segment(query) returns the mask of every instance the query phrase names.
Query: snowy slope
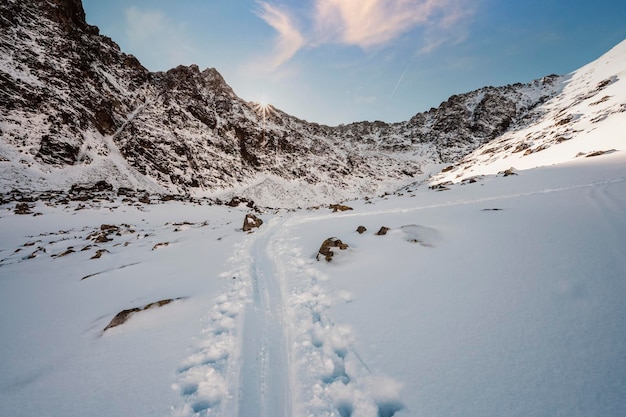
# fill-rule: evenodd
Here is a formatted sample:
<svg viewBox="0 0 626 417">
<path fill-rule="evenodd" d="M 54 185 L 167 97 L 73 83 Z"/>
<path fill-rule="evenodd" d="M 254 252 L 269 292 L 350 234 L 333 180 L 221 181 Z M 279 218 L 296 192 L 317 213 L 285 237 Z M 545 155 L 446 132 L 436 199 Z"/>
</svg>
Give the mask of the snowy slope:
<svg viewBox="0 0 626 417">
<path fill-rule="evenodd" d="M 329 209 L 262 212 L 263 226 L 249 235 L 240 231 L 246 209 L 171 201 L 146 205 L 124 201 L 69 202 L 62 204 L 30 203 L 32 215 L 15 215 L 16 202 L 2 205 L 0 224 L 0 414 L 16 416 L 50 415 L 139 416 L 404 416 L 427 415 L 468 416 L 622 415 L 626 370 L 625 309 L 626 160 L 624 151 L 521 172 L 515 177 L 486 176 L 482 181 L 439 192 L 422 186 L 382 198 L 353 202 L 351 211 L 332 213 Z M 322 240 L 334 235 L 350 246 L 327 261 L 315 259 Z M 170 299 L 174 302 L 134 313 L 125 324 L 103 331 L 118 312 Z M 105 241 L 98 238 L 109 225 L 120 228 Z M 374 234 L 382 225 L 391 228 L 384 237 Z M 354 230 L 361 224 L 368 229 L 361 235 Z"/>
<path fill-rule="evenodd" d="M 28 2 L 9 0 L 0 4 L 2 29 L 12 36 L 0 36 L 0 75 L 3 83 L 0 157 L 0 415 L 21 416 L 383 417 L 422 416 L 623 416 L 626 379 L 626 239 L 626 154 L 624 150 L 626 42 L 571 75 L 460 94 L 404 123 L 361 122 L 333 128 L 299 120 L 272 108 L 265 114 L 236 96 L 215 70 L 181 67 L 153 75 L 86 24 L 79 0 Z M 317 257 L 322 242 L 334 236 L 348 246 L 334 249 L 331 262 Z M 263 225 L 249 233 L 242 232 L 245 213 L 261 217 Z M 351 210 L 333 212 L 326 203 L 351 198 Z M 219 200 L 242 195 L 257 202 Z M 428 181 L 428 174 L 453 165 Z"/>
<path fill-rule="evenodd" d="M 454 165 L 455 168 L 436 178 L 440 182 L 450 181 L 457 182 L 477 175 L 494 174 L 512 167 L 520 170 L 569 161 L 596 153 L 624 150 L 626 145 L 626 56 L 626 41 L 623 41 L 598 59 L 561 79 L 558 94 L 535 109 L 533 123 L 520 126 L 505 133 L 493 141 L 483 145 Z"/>
</svg>

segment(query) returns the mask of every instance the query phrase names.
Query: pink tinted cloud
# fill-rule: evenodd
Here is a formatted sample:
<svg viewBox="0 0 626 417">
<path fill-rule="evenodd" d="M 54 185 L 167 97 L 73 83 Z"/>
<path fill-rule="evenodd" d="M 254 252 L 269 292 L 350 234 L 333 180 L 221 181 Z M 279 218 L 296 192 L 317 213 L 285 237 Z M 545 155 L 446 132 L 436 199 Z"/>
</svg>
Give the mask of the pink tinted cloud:
<svg viewBox="0 0 626 417">
<path fill-rule="evenodd" d="M 305 43 L 305 38 L 301 33 L 290 13 L 284 9 L 279 8 L 266 2 L 258 2 L 261 8 L 256 14 L 278 32 L 274 45 L 273 52 L 267 64 L 270 69 L 275 69 L 292 58 Z"/>
<path fill-rule="evenodd" d="M 418 26 L 438 26 L 448 28 L 467 15 L 466 2 L 459 0 L 316 0 L 314 18 L 316 34 L 321 44 L 333 42 L 357 46 L 365 49 L 384 45 L 389 43 L 402 34 Z"/>
</svg>

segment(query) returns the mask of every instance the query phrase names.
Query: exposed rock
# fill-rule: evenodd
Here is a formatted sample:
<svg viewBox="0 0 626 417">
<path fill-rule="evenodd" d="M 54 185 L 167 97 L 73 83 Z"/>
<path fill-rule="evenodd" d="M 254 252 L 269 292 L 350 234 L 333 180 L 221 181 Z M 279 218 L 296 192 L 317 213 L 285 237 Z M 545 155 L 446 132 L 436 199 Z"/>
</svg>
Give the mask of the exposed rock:
<svg viewBox="0 0 626 417">
<path fill-rule="evenodd" d="M 96 252 L 90 259 L 98 259 L 105 253 L 110 253 L 108 250 L 104 249 L 98 249 Z"/>
<path fill-rule="evenodd" d="M 586 155 L 587 159 L 589 157 L 594 157 L 612 153 L 617 151 L 614 149 L 610 149 L 612 150 L 599 151 L 595 151 L 590 153 Z"/>
<path fill-rule="evenodd" d="M 252 229 L 260 227 L 263 223 L 262 219 L 259 218 L 253 214 L 249 213 L 245 215 L 245 218 L 243 224 L 243 231 L 247 232 L 248 231 L 252 230 Z"/>
<path fill-rule="evenodd" d="M 376 234 L 376 235 L 383 236 L 381 235 L 386 235 L 390 228 L 386 227 L 387 226 L 382 226 Z"/>
<path fill-rule="evenodd" d="M 153 251 L 158 249 L 160 248 L 167 247 L 169 244 L 169 242 L 161 242 L 156 244 L 155 244 L 152 249 Z"/>
<path fill-rule="evenodd" d="M 237 207 L 241 205 L 241 204 L 245 204 L 248 208 L 253 208 L 254 206 L 254 201 L 246 199 L 246 198 L 234 196 L 231 199 L 226 205 L 232 207 Z"/>
<path fill-rule="evenodd" d="M 353 208 L 345 205 L 337 204 L 330 204 L 329 207 L 333 212 L 342 211 L 346 211 L 353 210 Z"/>
<path fill-rule="evenodd" d="M 72 253 L 75 253 L 75 250 L 71 247 L 70 246 L 67 250 L 59 254 L 52 256 L 58 258 L 66 256 Z"/>
<path fill-rule="evenodd" d="M 14 213 L 20 215 L 25 215 L 32 214 L 31 208 L 28 203 L 17 203 L 14 209 Z"/>
<path fill-rule="evenodd" d="M 148 310 L 154 308 L 158 308 L 169 304 L 174 301 L 182 299 L 181 297 L 174 299 L 166 299 L 151 303 L 148 304 L 140 308 L 133 308 L 121 311 L 114 317 L 104 329 L 103 331 L 107 330 L 125 323 L 132 315 L 139 312 Z"/>
<path fill-rule="evenodd" d="M 74 194 L 78 194 L 86 192 L 97 192 L 112 191 L 114 186 L 103 180 L 99 180 L 93 184 L 73 184 L 70 189 L 70 193 Z"/>
<path fill-rule="evenodd" d="M 428 187 L 431 189 L 437 191 L 443 191 L 450 190 L 449 186 L 453 185 L 452 181 L 445 181 L 445 182 L 434 184 Z"/>
<path fill-rule="evenodd" d="M 343 243 L 342 240 L 332 237 L 325 240 L 322 244 L 320 248 L 316 257 L 319 262 L 321 256 L 323 256 L 326 261 L 330 262 L 334 255 L 333 248 L 339 248 L 340 250 L 344 250 L 348 248 L 348 244 Z"/>
<path fill-rule="evenodd" d="M 359 234 L 363 234 L 367 230 L 365 226 L 359 225 L 361 226 L 358 226 L 356 230 Z"/>
<path fill-rule="evenodd" d="M 505 177 L 515 175 L 519 175 L 515 172 L 515 168 L 512 167 L 504 171 L 499 172 L 498 174 L 502 174 Z"/>
</svg>

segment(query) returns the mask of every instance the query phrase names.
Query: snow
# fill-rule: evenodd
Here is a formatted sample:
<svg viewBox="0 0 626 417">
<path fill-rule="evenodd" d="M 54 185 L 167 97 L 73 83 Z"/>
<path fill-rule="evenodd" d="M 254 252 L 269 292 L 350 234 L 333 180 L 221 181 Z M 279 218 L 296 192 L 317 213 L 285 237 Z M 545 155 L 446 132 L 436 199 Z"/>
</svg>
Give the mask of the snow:
<svg viewBox="0 0 626 417">
<path fill-rule="evenodd" d="M 19 416 L 46 415 L 83 416 L 151 415 L 195 416 L 291 415 L 296 416 L 391 416 L 430 415 L 467 416 L 622 415 L 626 373 L 625 254 L 626 248 L 626 153 L 614 153 L 521 172 L 510 177 L 488 176 L 473 184 L 453 186 L 439 193 L 422 184 L 379 199 L 352 202 L 353 211 L 332 213 L 329 209 L 261 212 L 265 224 L 250 234 L 240 230 L 247 209 L 174 202 L 134 206 L 104 201 L 75 212 L 76 203 L 55 207 L 37 202 L 34 217 L 13 214 L 11 202 L 0 213 L 0 333 L 0 414 Z M 136 313 L 126 323 L 103 332 L 105 325 L 121 310 L 181 297 L 168 305 Z M 103 224 L 122 225 L 120 235 L 82 252 L 87 237 Z M 327 261 L 314 259 L 321 242 L 334 235 L 350 246 Z M 374 235 L 382 225 L 391 228 L 385 236 Z M 90 259 L 97 249 L 107 249 L 100 259 Z M 369 229 L 361 235 L 355 231 L 360 224 Z M 76 252 L 56 257 L 70 247 Z"/>
<path fill-rule="evenodd" d="M 350 150 L 339 147 L 334 155 L 316 147 L 317 164 L 294 166 L 307 172 L 290 180 L 272 173 L 244 173 L 221 188 L 200 191 L 225 199 L 238 194 L 255 201 L 258 207 L 291 207 L 287 209 L 255 208 L 263 224 L 247 234 L 241 227 L 251 208 L 210 205 L 208 200 L 141 203 L 121 197 L 62 202 L 40 201 L 29 203 L 34 214 L 18 215 L 15 201 L 0 204 L 0 415 L 29 416 L 331 417 L 476 416 L 623 416 L 626 391 L 626 152 L 624 148 L 626 45 L 625 41 L 598 60 L 563 78 L 514 91 L 526 107 L 555 88 L 559 93 L 533 110 L 529 120 L 515 121 L 505 133 L 429 180 L 429 174 L 439 169 L 431 144 L 414 145 L 407 151 L 378 153 L 375 131 L 360 147 L 371 170 L 345 181 L 328 182 L 332 169 Z M 16 140 L 28 131 L 45 131 L 47 116 L 16 113 L 0 127 L 14 139 L 0 145 L 0 190 L 66 189 L 76 182 L 92 182 L 105 176 L 113 185 L 143 188 L 153 194 L 165 191 L 154 178 L 129 168 L 112 137 L 86 130 L 81 164 L 62 169 L 45 167 L 33 160 L 32 139 Z M 330 263 L 316 256 L 322 242 L 334 236 L 349 246 L 335 252 Z M 150 108 L 137 96 L 126 123 L 163 112 L 165 108 Z M 99 70 L 108 87 L 131 94 L 112 74 Z M 104 330 L 119 312 L 136 308 L 126 323 Z M 325 204 L 350 198 L 351 211 L 333 212 Z M 422 174 L 392 175 L 399 166 L 418 167 Z M 398 187 L 399 191 L 369 200 L 356 197 Z M 216 162 L 234 167 L 234 153 L 225 152 Z M 36 88 L 29 71 L 10 74 Z M 409 139 L 390 135 L 389 150 Z M 200 138 L 201 128 L 185 127 L 191 137 Z M 280 132 L 286 128 L 268 119 L 268 127 Z M 478 93 L 468 108 L 477 107 L 482 93 Z M 514 166 L 514 176 L 498 174 Z M 304 137 L 308 141 L 318 140 L 319 132 Z M 383 226 L 390 228 L 384 236 L 375 234 Z"/>
</svg>

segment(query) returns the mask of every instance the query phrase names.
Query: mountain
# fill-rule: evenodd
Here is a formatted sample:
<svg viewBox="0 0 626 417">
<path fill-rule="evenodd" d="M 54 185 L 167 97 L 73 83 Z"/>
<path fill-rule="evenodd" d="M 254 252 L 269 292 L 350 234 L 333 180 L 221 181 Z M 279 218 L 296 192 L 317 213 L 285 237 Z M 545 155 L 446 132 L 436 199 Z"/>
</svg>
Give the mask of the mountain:
<svg viewBox="0 0 626 417">
<path fill-rule="evenodd" d="M 460 182 L 470 180 L 474 177 L 498 173 L 511 168 L 525 169 L 568 162 L 579 158 L 596 156 L 624 149 L 625 142 L 624 129 L 626 123 L 626 41 L 622 41 L 601 57 L 560 79 L 558 93 L 529 114 L 532 118 L 532 123 L 522 123 L 508 130 L 494 140 L 482 145 L 436 177 L 435 182 Z"/>
<path fill-rule="evenodd" d="M 0 170 L 3 190 L 66 190 L 73 185 L 105 180 L 115 188 L 123 187 L 157 193 L 202 196 L 241 195 L 268 206 L 313 205 L 325 202 L 381 194 L 426 177 L 432 164 L 454 163 L 483 144 L 533 123 L 541 113 L 537 107 L 560 91 L 565 78 L 550 76 L 530 83 L 486 88 L 450 97 L 437 108 L 418 114 L 403 123 L 363 122 L 331 127 L 300 120 L 272 107 L 263 109 L 238 97 L 214 68 L 201 70 L 196 66 L 180 66 L 165 72 L 149 72 L 134 56 L 123 53 L 116 43 L 87 23 L 80 0 L 25 1 L 9 0 L 0 4 L 0 81 L 2 85 L 0 128 Z"/>
</svg>

